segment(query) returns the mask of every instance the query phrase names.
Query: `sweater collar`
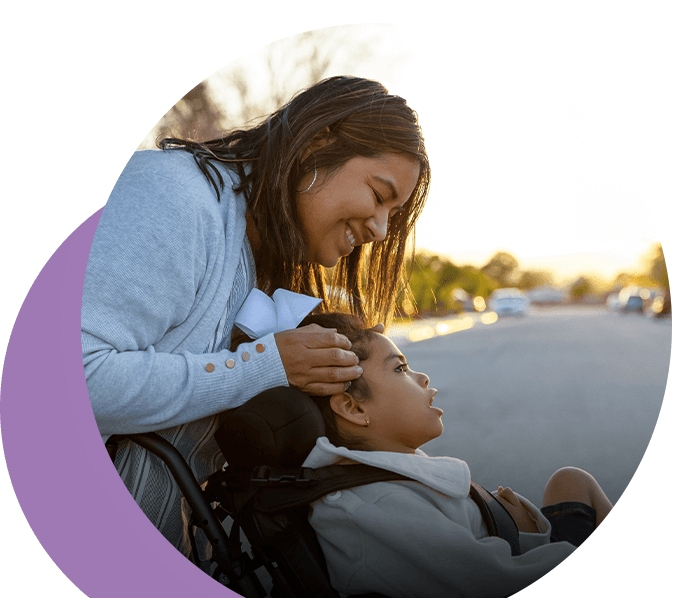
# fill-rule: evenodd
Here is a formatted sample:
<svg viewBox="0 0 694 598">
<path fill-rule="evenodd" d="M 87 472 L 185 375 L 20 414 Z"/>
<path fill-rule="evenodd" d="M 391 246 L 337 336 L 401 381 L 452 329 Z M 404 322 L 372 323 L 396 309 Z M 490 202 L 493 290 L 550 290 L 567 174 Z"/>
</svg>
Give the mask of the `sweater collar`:
<svg viewBox="0 0 694 598">
<path fill-rule="evenodd" d="M 468 466 L 464 461 L 449 457 L 429 457 L 420 448 L 414 454 L 380 451 L 358 451 L 332 445 L 326 437 L 320 437 L 303 464 L 304 467 L 315 468 L 333 464 L 355 462 L 374 466 L 407 476 L 451 497 L 460 498 L 468 496 L 470 485 L 470 474 Z"/>
</svg>

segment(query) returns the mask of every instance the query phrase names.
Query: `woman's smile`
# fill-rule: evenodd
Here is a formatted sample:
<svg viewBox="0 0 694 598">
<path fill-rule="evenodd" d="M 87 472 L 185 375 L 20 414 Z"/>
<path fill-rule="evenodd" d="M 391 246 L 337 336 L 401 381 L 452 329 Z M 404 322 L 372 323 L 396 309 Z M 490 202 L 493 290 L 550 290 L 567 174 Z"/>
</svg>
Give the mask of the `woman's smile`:
<svg viewBox="0 0 694 598">
<path fill-rule="evenodd" d="M 419 179 L 420 162 L 412 156 L 392 153 L 369 157 L 359 156 L 349 160 L 335 172 L 329 174 L 319 171 L 315 185 L 308 192 L 297 194 L 297 209 L 304 236 L 308 261 L 319 264 L 329 268 L 335 266 L 341 257 L 348 255 L 358 246 L 375 241 L 383 240 L 387 234 L 389 218 L 402 209 L 413 193 Z M 300 189 L 308 187 L 313 177 L 313 172 L 298 184 Z"/>
<path fill-rule="evenodd" d="M 346 233 L 347 239 L 353 249 L 356 246 L 356 242 L 354 236 L 350 227 L 348 223 L 346 226 Z"/>
</svg>

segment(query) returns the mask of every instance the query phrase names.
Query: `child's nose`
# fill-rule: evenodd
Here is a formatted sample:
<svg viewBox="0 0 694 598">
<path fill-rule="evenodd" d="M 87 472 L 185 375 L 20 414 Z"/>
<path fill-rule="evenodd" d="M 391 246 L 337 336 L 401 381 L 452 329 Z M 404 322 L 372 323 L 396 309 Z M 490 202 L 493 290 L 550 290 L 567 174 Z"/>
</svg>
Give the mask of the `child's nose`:
<svg viewBox="0 0 694 598">
<path fill-rule="evenodd" d="M 420 382 L 424 387 L 428 387 L 430 382 L 430 381 L 429 377 L 425 374 L 423 373 L 419 373 L 420 378 Z"/>
</svg>

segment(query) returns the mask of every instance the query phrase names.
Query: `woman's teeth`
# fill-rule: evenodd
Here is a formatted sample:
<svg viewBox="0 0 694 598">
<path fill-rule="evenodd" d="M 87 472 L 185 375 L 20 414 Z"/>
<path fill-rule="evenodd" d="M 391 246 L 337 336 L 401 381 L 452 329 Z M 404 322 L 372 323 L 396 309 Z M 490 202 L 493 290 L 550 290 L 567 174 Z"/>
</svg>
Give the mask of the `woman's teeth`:
<svg viewBox="0 0 694 598">
<path fill-rule="evenodd" d="M 346 232 L 347 238 L 351 245 L 354 247 L 356 244 L 354 237 L 350 228 L 348 227 L 347 226 Z"/>
</svg>

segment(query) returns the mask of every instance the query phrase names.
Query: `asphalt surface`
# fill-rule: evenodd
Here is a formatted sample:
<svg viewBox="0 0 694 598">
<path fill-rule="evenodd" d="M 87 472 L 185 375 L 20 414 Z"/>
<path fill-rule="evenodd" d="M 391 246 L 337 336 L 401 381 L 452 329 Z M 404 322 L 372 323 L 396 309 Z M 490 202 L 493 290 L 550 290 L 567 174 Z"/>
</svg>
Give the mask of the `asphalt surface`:
<svg viewBox="0 0 694 598">
<path fill-rule="evenodd" d="M 671 320 L 656 320 L 635 314 L 621 315 L 599 307 L 563 307 L 535 308 L 526 317 L 483 322 L 478 314 L 465 321 L 460 318 L 419 322 L 412 330 L 394 326 L 388 334 L 405 354 L 412 368 L 427 373 L 438 392 L 434 403 L 443 409 L 444 434 L 421 448 L 430 455 L 450 455 L 467 461 L 474 480 L 491 490 L 504 484 L 539 505 L 544 486 L 551 473 L 564 465 L 574 465 L 592 473 L 614 504 L 626 489 L 647 448 L 659 414 L 667 381 L 671 342 Z M 436 324 L 449 323 L 438 328 L 443 335 L 436 334 Z M 456 329 L 460 331 L 446 334 L 445 328 Z"/>
</svg>

